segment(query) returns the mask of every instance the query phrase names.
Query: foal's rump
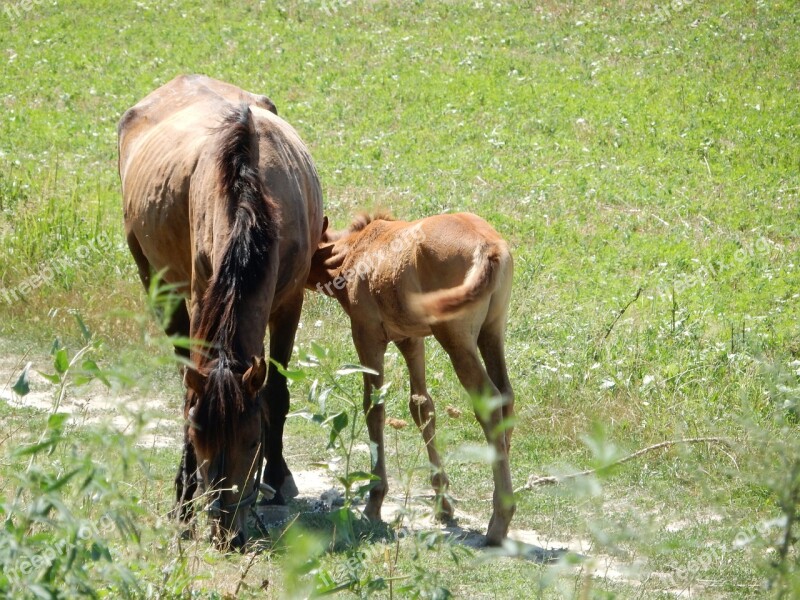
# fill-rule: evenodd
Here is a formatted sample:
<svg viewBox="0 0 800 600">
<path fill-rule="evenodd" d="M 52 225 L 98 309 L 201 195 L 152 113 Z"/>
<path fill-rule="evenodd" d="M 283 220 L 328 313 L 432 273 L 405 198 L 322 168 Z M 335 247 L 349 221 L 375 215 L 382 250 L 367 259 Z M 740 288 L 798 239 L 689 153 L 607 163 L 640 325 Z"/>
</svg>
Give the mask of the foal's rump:
<svg viewBox="0 0 800 600">
<path fill-rule="evenodd" d="M 475 305 L 484 302 L 486 306 L 495 305 L 504 318 L 513 272 L 513 265 L 510 252 L 506 243 L 489 224 L 475 215 L 467 213 L 450 214 L 426 218 L 419 234 L 425 241 L 416 262 L 416 275 L 420 284 L 421 291 L 412 295 L 411 304 L 415 312 L 427 321 L 433 323 L 455 319 L 475 309 Z"/>
</svg>

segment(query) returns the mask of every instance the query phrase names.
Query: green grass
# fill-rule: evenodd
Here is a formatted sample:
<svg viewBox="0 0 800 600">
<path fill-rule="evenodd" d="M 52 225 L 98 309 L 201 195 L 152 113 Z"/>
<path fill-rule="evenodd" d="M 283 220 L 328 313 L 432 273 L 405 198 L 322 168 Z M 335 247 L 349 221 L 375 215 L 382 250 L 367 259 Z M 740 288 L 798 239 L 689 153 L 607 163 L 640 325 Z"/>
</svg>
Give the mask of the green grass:
<svg viewBox="0 0 800 600">
<path fill-rule="evenodd" d="M 697 568 L 698 597 L 752 597 L 760 593 L 776 531 L 736 550 L 731 540 L 779 514 L 775 476 L 797 450 L 797 364 L 800 353 L 800 106 L 796 73 L 800 72 L 800 11 L 793 2 L 693 2 L 663 19 L 649 2 L 319 2 L 106 2 L 33 3 L 18 16 L 13 1 L 0 6 L 0 348 L 9 359 L 31 352 L 40 363 L 55 336 L 74 350 L 81 345 L 71 313 L 79 312 L 102 343 L 97 360 L 144 378 L 180 398 L 179 378 L 165 362 L 169 352 L 150 317 L 124 240 L 116 156 L 116 123 L 124 110 L 178 73 L 201 72 L 268 95 L 310 146 L 323 182 L 326 215 L 339 228 L 358 210 L 385 207 L 403 219 L 462 209 L 482 215 L 510 242 L 516 262 L 506 349 L 519 409 L 511 461 L 516 485 L 532 473 L 589 468 L 603 463 L 586 437 L 626 452 L 666 439 L 714 434 L 737 441 L 731 450 L 701 445 L 647 456 L 597 481 L 595 488 L 580 485 L 521 493 L 514 527 L 536 530 L 544 539 L 592 539 L 598 552 L 643 560 L 643 572 L 678 573 Z M 530 597 L 547 581 L 541 597 L 657 597 L 671 588 L 654 576 L 642 583 L 594 578 L 507 558 L 458 568 L 443 549 L 421 550 L 404 540 L 395 567 L 405 576 L 424 563 L 456 597 Z M 440 442 L 451 453 L 464 443 L 481 443 L 481 434 L 445 355 L 432 341 L 428 346 L 428 379 L 440 416 Z M 356 360 L 343 315 L 333 301 L 309 295 L 297 344 L 302 350 L 316 340 L 342 364 Z M 487 469 L 450 458 L 447 468 L 460 509 L 487 520 L 491 487 Z M 148 454 L 146 506 L 163 515 L 170 498 L 177 448 Z M 300 419 L 292 419 L 287 438 L 288 452 L 298 464 L 326 458 L 327 433 Z M 194 589 L 230 591 L 248 557 L 212 558 L 198 546 L 202 572 L 219 573 L 222 584 L 200 579 Z M 388 415 L 407 419 L 407 375 L 397 352 L 387 360 Z M 282 586 L 282 556 L 255 562 L 246 579 L 252 591 L 267 578 L 274 596 Z M 4 430 L 42 430 L 42 417 L 3 407 Z M 410 427 L 397 434 L 400 457 L 420 455 L 419 435 Z M 293 386 L 293 408 L 303 409 L 307 383 Z M 333 552 L 321 560 L 333 573 L 345 560 Z M 151 576 L 169 559 L 149 556 Z M 464 411 L 458 420 L 443 413 L 447 404 Z M 682 530 L 665 534 L 667 524 L 689 520 Z M 642 294 L 604 335 L 640 287 Z M 4 458 L 0 481 L 17 467 Z M 366 571 L 381 575 L 382 561 L 376 558 Z M 89 452 L 93 443 L 77 436 L 75 444 Z M 428 487 L 423 468 L 414 485 Z M 141 516 L 157 533 L 160 522 Z M 25 297 L 7 302 L 3 291 Z M 721 519 L 692 521 L 699 514 Z"/>
</svg>

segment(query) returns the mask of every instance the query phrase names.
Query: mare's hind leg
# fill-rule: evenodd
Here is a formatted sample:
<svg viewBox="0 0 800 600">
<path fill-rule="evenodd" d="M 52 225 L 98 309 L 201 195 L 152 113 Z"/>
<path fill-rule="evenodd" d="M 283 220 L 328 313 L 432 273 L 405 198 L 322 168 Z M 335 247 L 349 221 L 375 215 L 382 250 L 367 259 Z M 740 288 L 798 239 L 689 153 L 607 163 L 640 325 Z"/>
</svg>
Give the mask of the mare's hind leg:
<svg viewBox="0 0 800 600">
<path fill-rule="evenodd" d="M 282 440 L 286 416 L 289 410 L 290 398 L 286 378 L 280 374 L 274 364 L 270 361 L 266 386 L 260 391 L 260 398 L 267 405 L 269 422 L 264 424 L 267 428 L 267 463 L 262 480 L 276 490 L 276 495 L 267 503 L 280 505 L 285 504 L 287 499 L 295 497 L 298 493 L 294 480 L 283 456 L 283 445 Z M 297 298 L 274 312 L 269 322 L 270 344 L 269 357 L 286 368 L 291 355 L 303 301 L 302 291 Z"/>
<path fill-rule="evenodd" d="M 165 326 L 165 331 L 168 336 L 174 336 L 183 337 L 185 342 L 190 337 L 190 320 L 186 302 L 183 298 L 175 300 L 175 306 Z M 127 242 L 131 253 L 137 266 L 139 277 L 147 294 L 150 289 L 152 278 L 153 268 L 147 259 L 136 236 L 131 231 L 127 235 Z M 184 345 L 175 345 L 175 353 L 181 357 L 189 359 L 189 349 Z M 163 315 L 158 313 L 159 320 L 163 320 Z M 156 310 L 162 310 L 158 306 Z"/>
<path fill-rule="evenodd" d="M 494 447 L 497 454 L 492 466 L 494 483 L 493 512 L 487 531 L 487 545 L 500 545 L 507 534 L 515 508 L 506 441 L 506 435 L 502 434 L 503 414 L 501 405 L 494 406 L 488 414 L 476 403 L 475 413 L 489 444 Z M 479 358 L 475 339 L 473 334 L 463 321 L 452 321 L 431 327 L 433 334 L 442 345 L 450 357 L 459 380 L 466 390 L 475 398 L 497 398 L 502 395 L 490 378 Z"/>
<path fill-rule="evenodd" d="M 427 389 L 425 378 L 425 355 L 424 338 L 408 338 L 396 343 L 404 358 L 408 368 L 410 377 L 410 394 L 409 409 L 416 425 L 421 432 L 432 469 L 431 483 L 435 494 L 435 517 L 441 520 L 452 519 L 454 513 L 453 508 L 447 497 L 447 493 L 449 486 L 449 480 L 442 466 L 440 457 L 435 446 L 435 407 Z"/>
<path fill-rule="evenodd" d="M 172 514 L 182 522 L 187 522 L 193 517 L 193 506 L 191 502 L 196 491 L 198 483 L 197 478 L 197 459 L 185 429 L 184 436 L 183 448 L 178 470 L 175 478 L 176 504 Z M 177 302 L 168 322 L 165 327 L 165 332 L 170 336 L 178 336 L 188 340 L 190 333 L 190 322 L 186 301 L 182 299 Z M 139 276 L 145 291 L 149 292 L 152 279 L 153 269 L 146 257 L 137 238 L 130 231 L 127 235 L 127 242 L 131 253 L 137 266 Z M 183 345 L 175 345 L 175 354 L 188 360 L 189 356 L 189 348 Z"/>
<path fill-rule="evenodd" d="M 187 304 L 184 299 L 180 299 L 175 306 L 165 329 L 166 334 L 171 337 L 176 337 L 181 338 L 179 345 L 174 345 L 175 355 L 189 360 L 190 352 L 188 345 L 188 341 L 190 337 L 190 318 L 188 313 Z"/>
<path fill-rule="evenodd" d="M 126 238 L 130 251 L 137 266 L 138 273 L 143 286 L 146 292 L 148 291 L 151 283 L 152 271 L 152 267 L 146 257 L 137 238 L 133 232 L 128 232 Z"/>
</svg>

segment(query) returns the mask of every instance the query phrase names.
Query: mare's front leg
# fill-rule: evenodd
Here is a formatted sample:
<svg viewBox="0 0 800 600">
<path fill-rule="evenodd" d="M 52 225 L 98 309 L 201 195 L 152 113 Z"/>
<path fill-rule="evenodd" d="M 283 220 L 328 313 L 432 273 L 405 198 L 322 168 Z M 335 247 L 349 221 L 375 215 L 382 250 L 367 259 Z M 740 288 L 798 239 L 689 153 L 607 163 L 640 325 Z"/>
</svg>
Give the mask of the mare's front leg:
<svg viewBox="0 0 800 600">
<path fill-rule="evenodd" d="M 385 461 L 384 434 L 385 409 L 383 403 L 373 404 L 373 392 L 382 388 L 384 357 L 387 344 L 383 339 L 383 333 L 380 329 L 359 327 L 354 323 L 352 328 L 353 338 L 361 365 L 374 370 L 377 374 L 364 373 L 364 387 L 363 404 L 370 441 L 377 451 L 369 453 L 373 456 L 371 473 L 378 478 L 370 490 L 364 514 L 369 520 L 380 521 L 383 501 L 388 491 L 388 484 Z"/>
<path fill-rule="evenodd" d="M 266 503 L 281 505 L 285 504 L 287 499 L 297 496 L 298 491 L 291 473 L 284 459 L 282 438 L 287 414 L 289 409 L 290 399 L 286 378 L 279 373 L 275 365 L 270 361 L 266 385 L 260 392 L 260 400 L 266 403 L 269 422 L 264 424 L 267 430 L 267 463 L 263 477 L 264 482 L 276 490 L 276 496 Z M 291 355 L 302 306 L 303 299 L 302 291 L 299 296 L 273 313 L 269 322 L 270 338 L 269 357 L 286 369 Z"/>
<path fill-rule="evenodd" d="M 176 504 L 172 514 L 176 517 L 183 523 L 188 522 L 193 516 L 193 506 L 192 501 L 198 485 L 197 472 L 197 459 L 192 445 L 188 437 L 188 432 L 185 426 L 184 431 L 184 440 L 182 453 L 178 471 L 175 478 L 176 496 Z"/>
<path fill-rule="evenodd" d="M 197 469 L 197 461 L 194 449 L 189 439 L 188 430 L 189 424 L 184 424 L 184 439 L 182 452 L 178 470 L 175 478 L 176 498 L 176 504 L 173 513 L 182 523 L 188 522 L 193 516 L 194 510 L 192 500 L 198 486 Z M 190 335 L 190 321 L 186 301 L 180 298 L 175 306 L 166 327 L 166 333 L 171 337 L 176 336 L 182 338 L 181 342 L 188 340 Z M 174 346 L 176 356 L 186 360 L 190 358 L 189 348 L 182 343 Z M 184 373 L 183 366 L 179 372 Z"/>
</svg>

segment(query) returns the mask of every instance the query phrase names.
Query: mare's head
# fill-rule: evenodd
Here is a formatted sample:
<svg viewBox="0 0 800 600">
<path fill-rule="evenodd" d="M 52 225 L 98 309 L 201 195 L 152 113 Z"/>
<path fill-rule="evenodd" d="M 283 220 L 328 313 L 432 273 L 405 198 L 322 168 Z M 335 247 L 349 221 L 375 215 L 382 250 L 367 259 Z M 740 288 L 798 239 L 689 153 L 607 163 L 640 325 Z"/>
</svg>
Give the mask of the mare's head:
<svg viewBox="0 0 800 600">
<path fill-rule="evenodd" d="M 186 388 L 185 417 L 189 424 L 189 437 L 195 452 L 203 491 L 208 494 L 209 510 L 213 538 L 219 547 L 242 548 L 247 540 L 246 515 L 257 496 L 261 463 L 264 453 L 263 443 L 266 424 L 266 412 L 259 399 L 258 393 L 266 377 L 266 364 L 263 358 L 253 357 L 250 365 L 239 364 L 221 353 L 219 357 L 198 368 L 187 367 L 184 373 Z"/>
</svg>

